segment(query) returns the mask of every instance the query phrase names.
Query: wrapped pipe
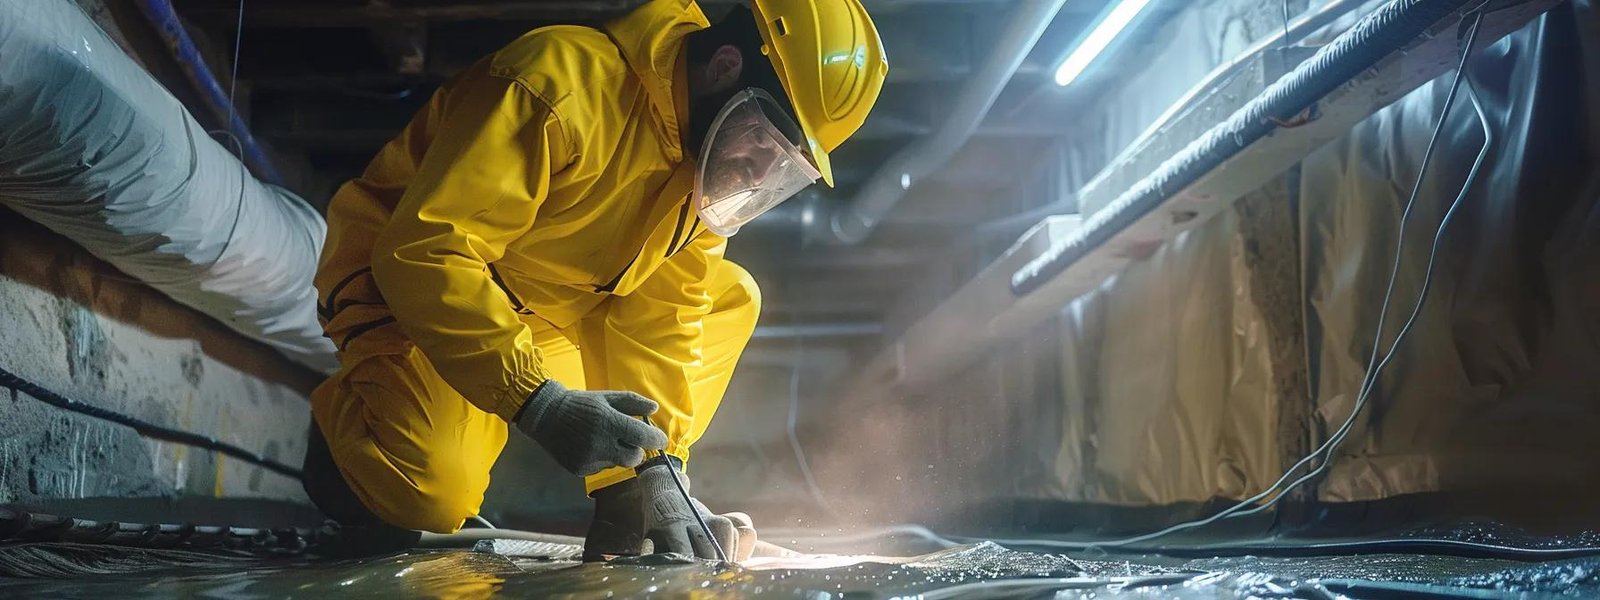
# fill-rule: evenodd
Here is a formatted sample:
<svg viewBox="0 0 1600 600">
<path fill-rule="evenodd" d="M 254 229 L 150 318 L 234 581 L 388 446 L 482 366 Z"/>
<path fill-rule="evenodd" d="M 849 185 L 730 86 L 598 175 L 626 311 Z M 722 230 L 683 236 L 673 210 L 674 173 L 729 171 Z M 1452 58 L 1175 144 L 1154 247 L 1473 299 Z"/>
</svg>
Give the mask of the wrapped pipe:
<svg viewBox="0 0 1600 600">
<path fill-rule="evenodd" d="M 951 111 L 934 134 L 913 143 L 891 157 L 871 175 L 854 197 L 838 205 L 822 218 L 811 220 L 812 237 L 830 243 L 852 245 L 862 243 L 915 184 L 944 166 L 971 137 L 1057 14 L 1065 0 L 1026 0 L 1017 3 L 999 40 L 971 81 L 961 91 Z"/>
<path fill-rule="evenodd" d="M 184 106 L 121 50 L 71 0 L 0 0 L 0 204 L 70 239 L 113 266 L 248 337 L 264 342 L 303 364 L 325 372 L 335 366 L 333 346 L 323 335 L 315 314 L 315 292 L 311 283 L 327 225 L 313 208 L 287 190 L 261 182 L 197 123 Z"/>
<path fill-rule="evenodd" d="M 1160 166 L 1157 170 L 1089 218 L 1074 237 L 1054 247 L 1013 274 L 1010 287 L 1015 296 L 1025 296 L 1058 275 L 1195 182 L 1276 129 L 1276 124 L 1290 119 L 1417 38 L 1430 27 L 1468 4 L 1470 0 L 1394 0 L 1374 11 L 1353 28 L 1305 62 Z"/>
</svg>

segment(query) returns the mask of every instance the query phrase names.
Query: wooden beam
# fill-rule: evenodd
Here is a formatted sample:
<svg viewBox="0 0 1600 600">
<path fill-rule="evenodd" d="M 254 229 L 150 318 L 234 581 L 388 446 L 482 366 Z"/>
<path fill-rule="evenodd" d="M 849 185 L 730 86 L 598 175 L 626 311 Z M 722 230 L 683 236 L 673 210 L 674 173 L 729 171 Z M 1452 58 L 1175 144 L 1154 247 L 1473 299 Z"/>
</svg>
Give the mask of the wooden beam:
<svg viewBox="0 0 1600 600">
<path fill-rule="evenodd" d="M 361 27 L 400 22 L 440 22 L 474 20 L 554 21 L 570 22 L 600 20 L 623 14 L 642 4 L 644 0 L 543 0 L 489 3 L 465 2 L 409 6 L 375 5 L 329 5 L 325 3 L 299 2 L 250 3 L 246 5 L 245 26 L 250 27 L 273 28 Z M 868 8 L 884 12 L 934 5 L 990 7 L 1009 4 L 1007 0 L 867 0 Z M 202 6 L 183 11 L 185 15 L 194 18 L 232 18 L 237 15 L 234 8 L 222 6 Z M 700 4 L 709 8 L 732 5 L 738 0 L 701 0 Z"/>
</svg>

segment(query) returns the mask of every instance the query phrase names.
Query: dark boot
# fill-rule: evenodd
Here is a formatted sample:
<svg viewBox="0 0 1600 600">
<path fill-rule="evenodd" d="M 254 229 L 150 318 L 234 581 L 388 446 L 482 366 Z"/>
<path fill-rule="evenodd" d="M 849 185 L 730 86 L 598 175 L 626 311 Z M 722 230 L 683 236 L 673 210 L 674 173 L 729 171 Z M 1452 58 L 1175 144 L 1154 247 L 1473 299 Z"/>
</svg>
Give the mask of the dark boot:
<svg viewBox="0 0 1600 600">
<path fill-rule="evenodd" d="M 303 486 L 309 498 L 332 521 L 324 530 L 312 552 L 319 555 L 340 558 L 366 557 L 397 552 L 414 547 L 420 538 L 420 532 L 393 526 L 383 521 L 364 506 L 351 490 L 333 460 L 326 441 L 314 422 L 309 430 L 306 456 L 303 467 Z"/>
</svg>

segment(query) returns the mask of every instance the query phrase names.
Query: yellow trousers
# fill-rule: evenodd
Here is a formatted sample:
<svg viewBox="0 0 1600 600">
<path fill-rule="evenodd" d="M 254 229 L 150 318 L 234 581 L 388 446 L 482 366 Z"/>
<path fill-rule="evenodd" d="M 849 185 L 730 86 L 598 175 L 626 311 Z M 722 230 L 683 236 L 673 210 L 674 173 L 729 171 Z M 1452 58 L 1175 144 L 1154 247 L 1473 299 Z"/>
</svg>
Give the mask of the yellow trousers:
<svg viewBox="0 0 1600 600">
<path fill-rule="evenodd" d="M 391 324 L 341 355 L 342 368 L 312 393 L 313 416 L 342 475 L 358 499 L 380 519 L 402 528 L 451 533 L 480 510 L 492 467 L 506 443 L 509 423 L 472 405 L 443 380 L 426 357 Z M 693 378 L 689 398 L 652 398 L 666 406 L 685 402 L 699 418 L 692 424 L 689 445 L 701 437 L 724 394 L 736 364 L 754 328 L 759 312 L 760 295 L 750 274 L 730 261 L 721 261 L 709 286 L 714 306 L 703 322 L 703 360 Z M 572 326 L 561 330 L 536 317 L 525 317 L 553 377 L 572 389 L 608 390 L 603 336 L 598 334 L 607 304 Z M 589 492 L 633 477 L 632 470 L 614 468 L 587 478 Z M 673 452 L 687 462 L 686 447 Z"/>
</svg>

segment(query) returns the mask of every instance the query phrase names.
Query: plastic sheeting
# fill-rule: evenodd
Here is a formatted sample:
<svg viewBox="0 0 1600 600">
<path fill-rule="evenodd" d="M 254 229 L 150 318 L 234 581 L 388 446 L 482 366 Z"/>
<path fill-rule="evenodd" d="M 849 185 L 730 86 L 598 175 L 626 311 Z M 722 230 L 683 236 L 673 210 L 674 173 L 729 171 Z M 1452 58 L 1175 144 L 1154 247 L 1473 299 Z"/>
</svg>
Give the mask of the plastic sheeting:
<svg viewBox="0 0 1600 600">
<path fill-rule="evenodd" d="M 1277 453 L 1278 397 L 1270 384 L 1271 363 L 1263 318 L 1251 297 L 1252 274 L 1245 260 L 1236 214 L 1230 213 L 1164 247 L 1147 262 L 1136 264 L 1104 289 L 1072 304 L 1060 320 L 1063 351 L 1062 400 L 1071 409 L 1066 418 L 1086 420 L 1094 429 L 1089 438 L 1062 439 L 1063 446 L 1084 446 L 1080 465 L 1056 465 L 1058 476 L 1076 472 L 1081 491 L 1073 500 L 1122 504 L 1201 502 L 1215 497 L 1240 498 L 1271 483 L 1286 466 Z"/>
<path fill-rule="evenodd" d="M 1294 558 L 1218 558 L 1184 561 L 1143 556 L 1077 556 L 1015 551 L 984 542 L 907 558 L 824 554 L 727 566 L 711 562 L 617 561 L 607 564 L 580 564 L 540 548 L 530 552 L 500 542 L 468 550 L 413 552 L 348 561 L 256 560 L 170 549 L 134 549 L 76 544 L 12 544 L 0 549 L 0 588 L 9 597 L 78 598 L 125 597 L 133 589 L 148 597 L 388 598 L 409 597 L 464 599 L 509 597 L 624 598 L 1000 598 L 1223 600 L 1265 598 L 1398 598 L 1593 597 L 1600 589 L 1592 574 L 1600 565 L 1600 558 L 1528 563 L 1493 559 L 1395 555 Z"/>
<path fill-rule="evenodd" d="M 1451 223 L 1442 245 L 1429 298 L 1320 491 L 1326 501 L 1368 500 L 1407 493 L 1594 482 L 1600 471 L 1600 359 L 1600 198 L 1595 111 L 1600 104 L 1596 22 L 1589 3 L 1562 6 L 1514 35 L 1479 51 L 1465 73 L 1481 98 L 1495 136 L 1485 168 Z M 1304 161 L 1300 189 L 1307 325 L 1319 442 L 1349 415 L 1368 358 L 1406 196 L 1450 84 L 1442 79 L 1373 116 L 1341 140 Z M 1447 120 L 1409 230 L 1385 337 L 1390 340 L 1413 305 L 1437 222 L 1456 195 L 1484 137 L 1467 97 L 1459 97 Z"/>
<path fill-rule="evenodd" d="M 311 281 L 326 226 L 314 209 L 288 191 L 259 182 L 219 143 L 211 139 L 179 102 L 127 56 L 69 0 L 0 0 L 0 203 L 66 236 L 101 258 L 177 300 L 319 371 L 334 367 L 333 348 L 318 324 Z"/>
<path fill-rule="evenodd" d="M 879 518 L 930 519 L 1009 513 L 1016 524 L 1101 527 L 1092 511 L 1047 512 L 1053 506 L 1192 507 L 1193 503 L 1246 497 L 1278 479 L 1283 470 L 1329 436 L 1349 414 L 1372 348 L 1377 314 L 1393 257 L 1398 220 L 1449 84 L 1449 73 L 1370 117 L 1290 171 L 1064 308 L 1053 331 L 1043 326 L 915 398 L 838 398 L 832 422 L 806 439 L 823 493 L 836 504 Z M 1600 319 L 1600 188 L 1596 136 L 1600 55 L 1594 9 L 1583 2 L 1564 5 L 1499 42 L 1484 43 L 1470 63 L 1471 82 L 1492 118 L 1497 141 L 1481 176 L 1447 232 L 1427 305 L 1315 496 L 1332 503 L 1432 492 L 1521 493 L 1530 486 L 1594 489 L 1600 468 Z M 1409 228 L 1386 338 L 1393 338 L 1417 293 L 1433 232 L 1479 149 L 1483 134 L 1464 95 L 1451 114 Z"/>
<path fill-rule="evenodd" d="M 1371 500 L 1404 494 L 1592 481 L 1597 473 L 1600 384 L 1600 287 L 1600 197 L 1595 194 L 1591 109 L 1600 96 L 1578 86 L 1597 55 L 1568 51 L 1600 33 L 1564 8 L 1478 53 L 1468 71 L 1498 135 L 1488 164 L 1448 231 L 1428 301 L 1319 493 L 1327 501 Z M 1294 390 L 1268 384 L 1272 376 L 1261 311 L 1279 309 L 1248 292 L 1255 282 L 1242 258 L 1251 240 L 1239 232 L 1240 214 L 1234 211 L 1181 238 L 1070 308 L 1063 316 L 1064 401 L 1083 410 L 1065 417 L 1090 423 L 1084 438 L 1064 437 L 1062 445 L 1093 448 L 1078 454 L 1079 464 L 1056 465 L 1065 487 L 1083 491 L 1066 499 L 1141 505 L 1240 497 L 1274 480 L 1299 445 L 1275 426 L 1273 414 L 1296 409 Z M 1304 160 L 1297 182 L 1298 231 L 1312 415 L 1304 438 L 1319 444 L 1349 416 L 1368 358 L 1396 242 L 1397 223 L 1449 86 L 1447 75 L 1372 116 L 1343 138 Z M 1451 114 L 1412 219 L 1386 332 L 1392 340 L 1420 287 L 1434 229 L 1465 178 L 1484 136 L 1464 95 Z"/>
</svg>

